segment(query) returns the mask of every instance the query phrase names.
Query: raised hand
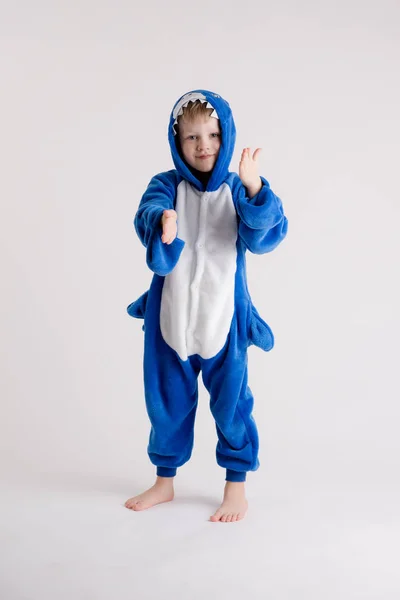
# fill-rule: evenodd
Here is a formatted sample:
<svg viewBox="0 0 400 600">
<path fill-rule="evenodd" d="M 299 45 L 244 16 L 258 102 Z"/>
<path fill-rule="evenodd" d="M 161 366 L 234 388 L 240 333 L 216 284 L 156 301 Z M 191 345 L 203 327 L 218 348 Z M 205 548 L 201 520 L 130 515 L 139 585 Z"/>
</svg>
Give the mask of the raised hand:
<svg viewBox="0 0 400 600">
<path fill-rule="evenodd" d="M 251 198 L 260 191 L 262 184 L 258 171 L 258 157 L 262 149 L 258 147 L 252 156 L 251 153 L 250 148 L 244 148 L 241 157 L 239 165 L 239 176 L 243 184 L 247 189 Z"/>
<path fill-rule="evenodd" d="M 161 239 L 163 243 L 171 244 L 177 236 L 177 215 L 176 211 L 172 209 L 163 210 L 163 214 L 161 219 L 161 223 L 163 230 L 162 234 Z"/>
</svg>

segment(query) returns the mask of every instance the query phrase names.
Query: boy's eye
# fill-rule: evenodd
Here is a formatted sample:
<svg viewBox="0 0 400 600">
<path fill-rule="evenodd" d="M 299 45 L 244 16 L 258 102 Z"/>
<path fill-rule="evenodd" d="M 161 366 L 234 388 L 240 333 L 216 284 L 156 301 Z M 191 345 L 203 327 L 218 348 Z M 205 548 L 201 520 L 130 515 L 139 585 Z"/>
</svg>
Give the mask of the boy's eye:
<svg viewBox="0 0 400 600">
<path fill-rule="evenodd" d="M 212 137 L 218 137 L 221 135 L 218 133 L 212 133 L 212 135 L 211 133 Z"/>
</svg>

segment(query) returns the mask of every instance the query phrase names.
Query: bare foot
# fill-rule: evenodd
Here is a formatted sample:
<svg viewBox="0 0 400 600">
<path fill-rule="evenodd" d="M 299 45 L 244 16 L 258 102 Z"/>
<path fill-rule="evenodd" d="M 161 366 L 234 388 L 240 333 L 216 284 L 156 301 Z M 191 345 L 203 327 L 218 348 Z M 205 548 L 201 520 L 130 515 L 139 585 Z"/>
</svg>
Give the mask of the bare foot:
<svg viewBox="0 0 400 600">
<path fill-rule="evenodd" d="M 214 522 L 220 521 L 225 522 L 232 522 L 242 520 L 247 512 L 248 504 L 245 495 L 245 482 L 233 482 L 227 481 L 225 486 L 223 502 L 218 510 L 209 519 Z"/>
<path fill-rule="evenodd" d="M 156 483 L 153 486 L 143 493 L 137 496 L 131 498 L 126 501 L 125 506 L 126 507 L 135 511 L 139 511 L 147 509 L 155 505 L 173 500 L 174 496 L 173 477 L 157 477 Z"/>
</svg>

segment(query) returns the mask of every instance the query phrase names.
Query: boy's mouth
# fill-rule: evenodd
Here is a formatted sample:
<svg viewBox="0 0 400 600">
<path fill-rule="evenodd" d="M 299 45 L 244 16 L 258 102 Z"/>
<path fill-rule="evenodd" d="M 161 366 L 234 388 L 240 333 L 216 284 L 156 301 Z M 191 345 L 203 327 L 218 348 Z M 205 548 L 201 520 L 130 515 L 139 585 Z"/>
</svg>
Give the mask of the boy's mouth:
<svg viewBox="0 0 400 600">
<path fill-rule="evenodd" d="M 201 159 L 205 159 L 210 158 L 215 155 L 202 155 L 197 157 L 197 158 Z"/>
</svg>

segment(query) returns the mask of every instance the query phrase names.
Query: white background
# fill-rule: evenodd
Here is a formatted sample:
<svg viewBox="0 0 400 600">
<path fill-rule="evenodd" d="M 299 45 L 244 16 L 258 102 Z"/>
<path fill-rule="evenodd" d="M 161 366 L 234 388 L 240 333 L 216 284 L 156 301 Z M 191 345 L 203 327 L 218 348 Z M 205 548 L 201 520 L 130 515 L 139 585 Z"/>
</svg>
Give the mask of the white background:
<svg viewBox="0 0 400 600">
<path fill-rule="evenodd" d="M 397 0 L 368 1 L 181 2 L 47 1 L 1 3 L 0 23 L 1 269 L 1 462 L 3 486 L 1 520 L 2 564 L 0 591 L 5 600 L 111 599 L 126 593 L 137 599 L 221 597 L 282 600 L 399 598 L 398 562 L 400 525 L 399 443 L 399 206 L 400 6 Z M 225 472 L 215 462 L 216 434 L 205 391 L 201 388 L 193 456 L 176 477 L 176 500 L 139 514 L 123 508 L 124 501 L 152 484 L 155 472 L 146 454 L 149 426 L 143 398 L 141 322 L 129 318 L 125 307 L 147 289 L 152 278 L 132 223 L 141 196 L 153 174 L 173 168 L 167 137 L 169 113 L 178 96 L 197 87 L 217 92 L 230 102 L 239 134 L 231 170 L 237 171 L 242 146 L 262 147 L 261 171 L 283 202 L 289 222 L 288 238 L 271 254 L 248 257 L 248 281 L 254 303 L 275 334 L 276 346 L 268 355 L 253 347 L 249 353 L 249 374 L 260 438 L 260 469 L 248 477 L 249 514 L 241 523 L 225 524 L 207 521 L 222 499 Z"/>
</svg>

